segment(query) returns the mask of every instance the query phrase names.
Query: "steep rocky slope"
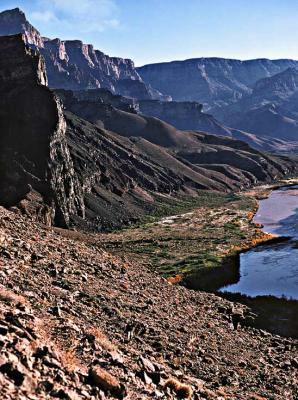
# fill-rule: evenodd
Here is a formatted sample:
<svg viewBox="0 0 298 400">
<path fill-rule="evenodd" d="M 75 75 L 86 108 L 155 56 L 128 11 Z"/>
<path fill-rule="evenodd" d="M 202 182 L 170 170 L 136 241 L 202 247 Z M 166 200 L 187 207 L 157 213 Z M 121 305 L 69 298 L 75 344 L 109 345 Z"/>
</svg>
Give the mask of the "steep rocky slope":
<svg viewBox="0 0 298 400">
<path fill-rule="evenodd" d="M 216 182 L 217 188 L 222 188 L 223 181 L 229 188 L 255 181 L 255 177 L 261 180 L 289 172 L 293 164 L 285 158 L 278 160 L 252 149 L 244 143 L 230 138 L 219 137 L 191 131 L 181 131 L 158 119 L 141 115 L 116 108 L 111 104 L 103 103 L 93 96 L 83 97 L 71 92 L 59 91 L 59 95 L 62 99 L 67 109 L 98 126 L 115 132 L 122 136 L 129 137 L 138 136 L 144 138 L 148 142 L 136 142 L 138 147 L 142 144 L 142 150 L 151 157 L 165 152 L 155 150 L 157 154 L 152 154 L 152 147 L 148 148 L 150 142 L 163 147 L 173 156 L 178 157 L 179 162 L 184 162 L 188 168 L 192 168 L 194 172 L 202 174 Z M 237 175 L 229 172 L 230 167 L 239 169 L 239 183 L 233 182 Z M 206 187 L 206 179 L 201 187 Z M 177 174 L 178 170 L 172 165 Z M 217 172 L 226 176 L 218 175 Z M 234 178 L 230 181 L 232 174 Z M 208 187 L 214 188 L 214 185 Z"/>
<path fill-rule="evenodd" d="M 85 44 L 78 40 L 68 40 L 64 41 L 57 38 L 52 40 L 44 37 L 28 22 L 24 13 L 18 8 L 12 10 L 8 10 L 0 13 L 0 35 L 10 35 L 21 33 L 25 35 L 26 41 L 29 45 L 39 49 L 45 59 L 50 88 L 82 89 L 102 87 L 110 89 L 111 91 L 132 97 L 137 97 L 147 99 L 160 98 L 165 100 L 169 98 L 162 96 L 159 92 L 143 82 L 136 70 L 132 60 L 114 57 L 109 57 L 89 44 Z"/>
<path fill-rule="evenodd" d="M 258 399 L 295 400 L 297 386 L 297 340 L 281 337 L 248 326 L 250 310 L 239 304 L 233 304 L 214 295 L 188 290 L 182 287 L 173 286 L 143 265 L 128 262 L 110 255 L 81 237 L 79 241 L 68 239 L 25 218 L 0 208 L 1 267 L 0 282 L 0 310 L 2 318 L 0 330 L 1 348 L 0 369 L 1 399 L 54 398 L 77 399 L 128 398 L 133 400 L 148 398 L 176 399 L 188 393 L 187 398 L 211 400 L 215 398 L 245 400 Z M 189 385 L 187 393 L 181 390 L 180 396 L 165 385 L 167 378 L 175 378 L 179 382 Z M 231 321 L 242 314 L 242 326 L 235 331 Z"/>
</svg>

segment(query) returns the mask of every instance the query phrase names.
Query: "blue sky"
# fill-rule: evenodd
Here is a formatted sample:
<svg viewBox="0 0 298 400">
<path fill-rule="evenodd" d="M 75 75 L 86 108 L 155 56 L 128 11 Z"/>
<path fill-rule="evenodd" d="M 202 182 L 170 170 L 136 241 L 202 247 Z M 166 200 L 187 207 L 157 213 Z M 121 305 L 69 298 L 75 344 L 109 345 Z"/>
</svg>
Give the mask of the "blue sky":
<svg viewBox="0 0 298 400">
<path fill-rule="evenodd" d="M 29 20 L 44 36 L 68 39 L 78 38 L 92 45 L 110 55 L 132 58 L 137 65 L 171 60 L 213 56 L 244 59 L 257 58 L 291 58 L 298 59 L 298 0 L 293 0 L 0 0 L 0 10 L 19 7 L 25 11 Z"/>
</svg>

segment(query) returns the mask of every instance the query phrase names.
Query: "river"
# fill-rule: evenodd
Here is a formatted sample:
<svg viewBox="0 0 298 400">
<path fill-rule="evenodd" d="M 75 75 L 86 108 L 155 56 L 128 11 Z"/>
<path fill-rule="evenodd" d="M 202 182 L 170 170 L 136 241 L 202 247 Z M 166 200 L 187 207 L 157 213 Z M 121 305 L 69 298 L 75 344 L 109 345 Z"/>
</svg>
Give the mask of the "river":
<svg viewBox="0 0 298 400">
<path fill-rule="evenodd" d="M 235 293 L 239 293 L 255 297 L 259 295 L 272 295 L 278 297 L 284 297 L 298 300 L 298 185 L 287 187 L 272 191 L 268 198 L 260 201 L 260 206 L 254 218 L 254 222 L 262 223 L 264 231 L 281 236 L 291 237 L 288 241 L 279 243 L 261 245 L 246 252 L 241 253 L 240 258 L 240 278 L 238 282 L 234 284 L 226 286 L 220 289 L 221 292 Z"/>
</svg>

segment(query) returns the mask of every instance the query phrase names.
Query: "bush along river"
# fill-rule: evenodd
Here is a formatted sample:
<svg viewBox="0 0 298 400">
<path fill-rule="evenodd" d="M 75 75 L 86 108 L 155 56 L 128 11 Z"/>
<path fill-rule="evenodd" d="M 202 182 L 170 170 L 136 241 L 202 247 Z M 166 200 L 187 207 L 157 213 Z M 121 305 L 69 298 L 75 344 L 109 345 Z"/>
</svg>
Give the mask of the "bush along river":
<svg viewBox="0 0 298 400">
<path fill-rule="evenodd" d="M 264 244 L 239 254 L 238 265 L 239 272 L 237 282 L 222 287 L 218 292 L 229 299 L 244 303 L 253 309 L 258 314 L 254 326 L 287 336 L 298 337 L 298 227 L 298 185 L 282 188 L 272 191 L 268 198 L 260 201 L 259 208 L 254 217 L 254 221 L 263 225 L 263 231 L 288 239 L 289 240 Z"/>
</svg>

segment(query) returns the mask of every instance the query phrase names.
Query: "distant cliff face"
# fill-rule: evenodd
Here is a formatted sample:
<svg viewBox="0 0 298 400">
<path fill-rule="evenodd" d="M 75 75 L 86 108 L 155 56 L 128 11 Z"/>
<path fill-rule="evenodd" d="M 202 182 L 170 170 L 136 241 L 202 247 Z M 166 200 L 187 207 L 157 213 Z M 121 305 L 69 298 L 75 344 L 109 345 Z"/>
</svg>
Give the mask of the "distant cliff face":
<svg viewBox="0 0 298 400">
<path fill-rule="evenodd" d="M 23 35 L 0 37 L 0 175 L 0 204 L 8 206 L 19 206 L 26 213 L 35 215 L 46 224 L 58 223 L 63 226 L 68 224 L 70 214 L 77 213 L 84 214 L 84 207 L 80 190 L 74 172 L 65 136 L 66 126 L 60 101 L 46 86 L 47 81 L 43 59 L 25 44 L 27 38 Z"/>
<path fill-rule="evenodd" d="M 114 93 L 119 93 L 131 97 L 135 97 L 143 99 L 160 99 L 167 100 L 170 98 L 163 95 L 159 92 L 143 82 L 135 68 L 132 60 L 114 57 L 110 57 L 98 50 L 95 50 L 92 45 L 85 44 L 78 40 L 65 41 L 58 39 L 51 40 L 46 38 L 42 38 L 39 32 L 28 22 L 24 13 L 17 8 L 0 13 L 0 35 L 11 35 L 19 33 L 23 33 L 28 44 L 39 49 L 45 59 L 50 88 L 58 88 L 71 89 L 75 90 L 93 88 L 106 88 L 110 90 Z"/>
<path fill-rule="evenodd" d="M 135 69 L 132 61 L 128 59 L 112 58 L 99 51 L 94 49 L 92 45 L 87 45 L 78 40 L 66 41 L 62 41 L 58 39 L 52 40 L 44 40 L 44 47 L 40 50 L 46 61 L 50 86 L 54 88 L 62 88 L 78 90 L 79 89 L 103 87 L 110 89 L 112 92 L 116 92 L 117 81 L 122 79 L 141 80 Z"/>
<path fill-rule="evenodd" d="M 270 77 L 258 80 L 253 87 L 252 92 L 237 102 L 226 107 L 221 110 L 221 119 L 230 126 L 252 132 L 256 134 L 293 142 L 298 142 L 298 70 L 295 68 L 289 68 L 284 71 Z"/>
<path fill-rule="evenodd" d="M 155 117 L 165 121 L 175 126 L 176 128 L 186 130 L 195 130 L 227 136 L 232 136 L 230 131 L 222 125 L 211 115 L 202 112 L 202 104 L 195 102 L 178 102 L 174 101 L 168 102 L 164 102 L 156 100 L 143 100 L 139 102 L 139 111 L 143 114 Z"/>
<path fill-rule="evenodd" d="M 216 58 L 201 58 L 190 60 L 148 65 L 137 69 L 143 79 L 158 89 L 168 93 L 176 100 L 183 101 L 187 100 L 191 101 L 195 100 L 203 103 L 205 111 L 212 113 L 222 126 L 229 126 L 228 130 L 239 130 L 250 133 L 243 136 L 242 131 L 236 135 L 250 143 L 251 134 L 264 139 L 275 140 L 271 148 L 278 150 L 292 150 L 297 148 L 298 136 L 298 61 L 290 60 L 274 60 L 260 59 L 245 61 Z M 206 125 L 206 131 L 214 133 L 221 133 L 210 129 Z"/>
<path fill-rule="evenodd" d="M 183 61 L 176 61 L 165 63 L 150 64 L 136 69 L 140 75 L 145 81 L 162 92 L 171 95 L 174 100 L 181 101 L 198 101 L 204 104 L 205 110 L 214 110 L 236 102 L 243 97 L 251 93 L 253 85 L 260 79 L 272 76 L 285 70 L 290 67 L 298 68 L 298 62 L 293 60 L 276 60 L 260 59 L 244 61 L 219 58 L 200 58 Z"/>
</svg>

